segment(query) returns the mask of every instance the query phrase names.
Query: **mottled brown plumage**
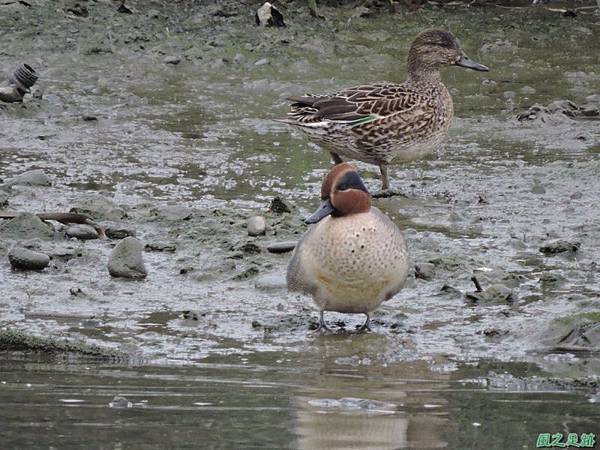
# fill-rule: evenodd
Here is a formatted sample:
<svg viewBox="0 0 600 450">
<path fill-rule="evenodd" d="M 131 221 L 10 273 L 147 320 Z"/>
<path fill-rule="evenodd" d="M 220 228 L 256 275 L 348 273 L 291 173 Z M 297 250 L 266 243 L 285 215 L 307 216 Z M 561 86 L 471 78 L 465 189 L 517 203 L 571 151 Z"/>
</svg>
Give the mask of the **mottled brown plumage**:
<svg viewBox="0 0 600 450">
<path fill-rule="evenodd" d="M 456 65 L 477 70 L 489 70 L 484 66 L 473 62 L 462 52 L 456 39 L 450 32 L 439 30 L 428 30 L 419 34 L 412 43 L 408 57 L 408 77 L 404 83 L 377 83 L 353 87 L 330 95 L 310 95 L 290 98 L 291 110 L 287 117 L 279 120 L 306 132 L 310 140 L 329 150 L 336 163 L 342 162 L 341 156 L 379 165 L 382 175 L 383 189 L 388 189 L 387 165 L 419 158 L 439 148 L 446 138 L 453 116 L 453 106 L 452 99 L 440 76 L 440 67 L 447 65 Z"/>
</svg>

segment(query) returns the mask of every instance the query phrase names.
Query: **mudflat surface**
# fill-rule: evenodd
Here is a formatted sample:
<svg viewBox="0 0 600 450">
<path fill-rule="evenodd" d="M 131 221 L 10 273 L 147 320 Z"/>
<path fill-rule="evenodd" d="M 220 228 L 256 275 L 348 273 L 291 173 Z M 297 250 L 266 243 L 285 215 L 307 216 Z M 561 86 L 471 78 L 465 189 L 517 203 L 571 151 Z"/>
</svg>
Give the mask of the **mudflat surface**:
<svg viewBox="0 0 600 450">
<path fill-rule="evenodd" d="M 538 432 L 593 432 L 599 418 L 595 402 L 600 313 L 597 264 L 600 254 L 600 122 L 593 114 L 600 104 L 600 18 L 591 10 L 581 10 L 575 19 L 539 7 L 501 8 L 432 7 L 389 15 L 383 10 L 321 7 L 325 21 L 311 19 L 303 2 L 292 3 L 284 12 L 287 28 L 265 29 L 254 26 L 255 3 L 220 2 L 214 4 L 131 2 L 133 14 L 119 13 L 112 2 L 85 3 L 87 17 L 70 2 L 0 3 L 0 57 L 6 74 L 25 61 L 37 70 L 41 78 L 23 104 L 0 104 L 0 198 L 8 201 L 4 211 L 50 212 L 87 211 L 99 224 L 133 233 L 146 246 L 143 256 L 149 276 L 142 281 L 112 279 L 107 270 L 109 256 L 118 239 L 76 240 L 65 236 L 66 226 L 53 222 L 54 234 L 23 237 L 0 227 L 0 317 L 2 330 L 107 350 L 105 358 L 77 357 L 72 347 L 38 347 L 49 351 L 2 353 L 0 396 L 11 408 L 0 412 L 9 448 L 89 445 L 94 448 L 195 448 L 200 438 L 209 447 L 262 446 L 278 448 L 534 448 Z M 468 56 L 490 67 L 489 74 L 449 68 L 442 75 L 452 93 L 457 114 L 446 149 L 426 160 L 395 167 L 390 172 L 392 188 L 406 194 L 374 202 L 405 231 L 415 265 L 434 264 L 432 279 L 411 278 L 404 290 L 374 314 L 372 334 L 349 334 L 363 318 L 331 314 L 330 323 L 341 321 L 347 331 L 324 336 L 310 330 L 319 316 L 308 299 L 286 292 L 284 274 L 290 254 L 267 253 L 269 243 L 297 240 L 306 229 L 301 219 L 317 206 L 319 185 L 330 164 L 328 156 L 285 126 L 271 121 L 287 112 L 285 96 L 329 91 L 369 81 L 403 81 L 409 41 L 423 28 L 451 26 Z M 12 271 L 6 254 L 16 243 L 51 256 L 50 266 L 40 272 Z M 52 186 L 28 186 L 10 181 L 34 168 L 47 174 Z M 253 215 L 264 215 L 269 226 L 266 236 L 248 237 L 246 222 Z M 379 191 L 378 168 L 358 163 L 370 191 Z M 292 208 L 290 213 L 269 212 L 269 204 L 278 196 Z M 132 407 L 109 407 L 116 395 L 128 397 Z M 575 102 L 577 113 L 564 106 L 546 107 L 559 99 Z M 102 430 L 109 438 L 90 437 L 90 430 Z M 474 294 L 474 274 L 485 292 Z"/>
</svg>

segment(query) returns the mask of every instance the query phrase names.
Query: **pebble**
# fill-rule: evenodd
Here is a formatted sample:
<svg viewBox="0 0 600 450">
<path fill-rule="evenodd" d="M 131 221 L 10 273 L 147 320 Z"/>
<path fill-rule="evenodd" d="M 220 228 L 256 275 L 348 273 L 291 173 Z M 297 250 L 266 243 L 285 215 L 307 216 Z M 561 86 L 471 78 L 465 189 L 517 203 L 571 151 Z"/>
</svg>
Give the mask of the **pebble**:
<svg viewBox="0 0 600 450">
<path fill-rule="evenodd" d="M 487 303 L 511 303 L 515 301 L 513 291 L 509 288 L 501 284 L 494 284 L 480 292 L 467 292 L 465 295 L 466 299 L 476 302 Z"/>
<path fill-rule="evenodd" d="M 168 56 L 164 58 L 163 61 L 165 64 L 174 65 L 178 65 L 181 61 L 181 57 L 177 56 Z"/>
<path fill-rule="evenodd" d="M 267 224 L 265 218 L 262 216 L 252 216 L 248 221 L 247 228 L 249 236 L 258 236 L 265 235 L 266 231 Z"/>
<path fill-rule="evenodd" d="M 67 228 L 66 233 L 69 237 L 78 239 L 82 240 L 86 240 L 97 239 L 99 236 L 97 231 L 92 226 L 83 224 L 75 224 L 77 225 L 72 225 Z"/>
<path fill-rule="evenodd" d="M 270 60 L 267 58 L 262 58 L 255 62 L 254 65 L 257 67 L 265 65 L 270 64 Z"/>
<path fill-rule="evenodd" d="M 6 192 L 4 190 L 0 190 L 0 208 L 4 208 L 4 207 L 8 206 L 10 195 Z"/>
<path fill-rule="evenodd" d="M 144 249 L 147 251 L 164 252 L 175 252 L 176 250 L 176 245 L 174 244 L 170 244 L 159 242 L 153 242 L 145 245 Z"/>
<path fill-rule="evenodd" d="M 144 264 L 142 256 L 143 245 L 139 240 L 133 237 L 127 237 L 119 242 L 112 251 L 108 264 L 108 270 L 111 276 L 118 277 L 136 279 L 144 279 L 147 275 L 147 270 Z"/>
<path fill-rule="evenodd" d="M 269 273 L 258 277 L 255 281 L 255 288 L 259 290 L 268 291 L 272 290 L 285 289 L 287 285 L 286 278 L 280 273 Z"/>
<path fill-rule="evenodd" d="M 421 279 L 428 281 L 434 278 L 435 272 L 435 264 L 424 262 L 426 263 L 420 263 L 415 266 L 415 277 Z"/>
<path fill-rule="evenodd" d="M 133 403 L 129 401 L 126 397 L 120 396 L 115 396 L 109 404 L 109 407 L 114 408 L 131 408 L 133 407 Z"/>
<path fill-rule="evenodd" d="M 539 248 L 539 251 L 543 253 L 547 256 L 550 256 L 566 252 L 575 252 L 579 250 L 580 246 L 580 242 L 572 242 L 564 240 L 558 240 L 547 243 Z"/>
<path fill-rule="evenodd" d="M 6 182 L 9 185 L 40 186 L 51 186 L 51 182 L 50 178 L 46 175 L 44 171 L 40 169 L 28 171 L 16 176 Z"/>
<path fill-rule="evenodd" d="M 284 200 L 279 197 L 275 197 L 271 202 L 269 209 L 270 211 L 278 214 L 287 213 L 291 212 L 291 208 Z"/>
<path fill-rule="evenodd" d="M 297 241 L 284 241 L 280 242 L 276 242 L 272 243 L 267 246 L 267 251 L 271 253 L 282 254 L 280 253 L 285 253 L 293 251 L 297 244 Z"/>
<path fill-rule="evenodd" d="M 111 239 L 123 239 L 130 236 L 135 236 L 135 231 L 125 227 L 119 224 L 107 224 L 104 230 L 106 236 Z"/>
<path fill-rule="evenodd" d="M 25 270 L 41 270 L 48 266 L 50 261 L 50 257 L 43 253 L 37 252 L 21 247 L 13 247 L 8 254 L 9 261 L 12 267 Z"/>
</svg>

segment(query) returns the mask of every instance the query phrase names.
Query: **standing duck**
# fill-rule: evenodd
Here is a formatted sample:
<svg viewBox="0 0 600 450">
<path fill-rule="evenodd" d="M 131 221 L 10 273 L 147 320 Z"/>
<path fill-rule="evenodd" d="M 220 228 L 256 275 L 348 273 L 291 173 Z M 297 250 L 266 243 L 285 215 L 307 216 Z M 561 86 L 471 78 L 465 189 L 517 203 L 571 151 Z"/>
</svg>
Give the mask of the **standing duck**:
<svg viewBox="0 0 600 450">
<path fill-rule="evenodd" d="M 365 314 L 367 318 L 361 329 L 369 329 L 370 315 L 382 302 L 391 298 L 404 287 L 408 272 L 409 256 L 405 240 L 400 230 L 386 215 L 371 205 L 371 198 L 356 169 L 348 163 L 340 163 L 332 168 L 322 183 L 321 194 L 322 203 L 315 213 L 305 220 L 312 225 L 297 245 L 287 270 L 288 291 L 305 293 L 311 296 L 320 310 L 320 328 L 327 329 L 323 316 L 324 311 Z"/>
<path fill-rule="evenodd" d="M 453 104 L 451 95 L 441 79 L 440 70 L 442 66 L 454 65 L 479 71 L 489 71 L 487 67 L 473 61 L 463 53 L 456 38 L 448 31 L 431 29 L 421 32 L 412 42 L 408 55 L 408 75 L 404 83 L 379 83 L 357 86 L 329 95 L 311 95 L 287 98 L 293 102 L 287 117 L 279 120 L 305 132 L 312 141 L 330 152 L 335 164 L 342 162 L 341 156 L 378 165 L 381 172 L 383 190 L 389 190 L 388 165 L 420 158 L 438 149 L 445 140 L 453 117 Z"/>
</svg>

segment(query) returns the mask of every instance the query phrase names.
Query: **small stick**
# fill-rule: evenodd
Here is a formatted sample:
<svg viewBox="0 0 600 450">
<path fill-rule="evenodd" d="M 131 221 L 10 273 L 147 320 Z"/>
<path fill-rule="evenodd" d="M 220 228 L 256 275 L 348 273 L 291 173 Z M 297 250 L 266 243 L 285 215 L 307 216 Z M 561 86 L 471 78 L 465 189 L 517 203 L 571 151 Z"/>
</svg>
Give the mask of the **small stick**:
<svg viewBox="0 0 600 450">
<path fill-rule="evenodd" d="M 476 276 L 472 276 L 471 279 L 471 280 L 474 284 L 476 289 L 476 292 L 483 292 L 483 289 L 482 289 L 480 284 Z"/>
</svg>

